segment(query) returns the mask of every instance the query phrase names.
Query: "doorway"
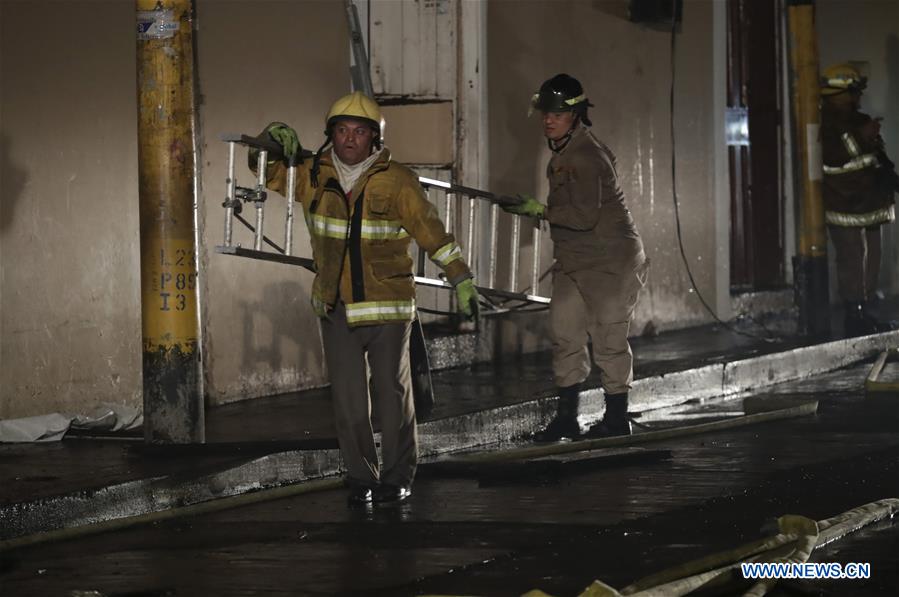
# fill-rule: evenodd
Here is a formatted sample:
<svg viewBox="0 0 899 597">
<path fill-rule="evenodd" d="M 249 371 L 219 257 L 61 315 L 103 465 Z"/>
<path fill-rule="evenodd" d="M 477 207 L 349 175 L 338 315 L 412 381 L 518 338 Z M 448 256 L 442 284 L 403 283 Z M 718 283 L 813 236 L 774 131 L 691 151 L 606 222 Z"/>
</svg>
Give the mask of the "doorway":
<svg viewBox="0 0 899 597">
<path fill-rule="evenodd" d="M 782 138 L 781 37 L 780 0 L 727 0 L 727 100 L 730 113 L 742 115 L 744 131 L 748 129 L 748 135 L 738 142 L 728 141 L 731 207 L 731 293 L 739 293 L 782 288 L 785 284 L 784 234 L 783 149 Z"/>
</svg>

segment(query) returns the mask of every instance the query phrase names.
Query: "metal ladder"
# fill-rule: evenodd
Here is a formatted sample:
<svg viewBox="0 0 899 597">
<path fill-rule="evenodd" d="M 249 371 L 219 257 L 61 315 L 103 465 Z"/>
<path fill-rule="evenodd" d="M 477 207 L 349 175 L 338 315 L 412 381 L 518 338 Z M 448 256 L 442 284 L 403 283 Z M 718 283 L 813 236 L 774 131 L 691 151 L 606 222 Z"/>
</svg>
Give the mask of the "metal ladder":
<svg viewBox="0 0 899 597">
<path fill-rule="evenodd" d="M 293 250 L 294 200 L 297 173 L 295 160 L 288 163 L 286 196 L 287 200 L 283 248 L 264 235 L 266 192 L 266 169 L 268 157 L 281 157 L 281 147 L 272 141 L 240 134 L 226 134 L 221 137 L 228 145 L 228 160 L 226 186 L 224 236 L 223 244 L 215 247 L 217 253 L 295 265 L 314 272 L 313 259 L 295 256 Z M 512 235 L 512 261 L 507 289 L 496 288 L 497 256 L 499 233 L 499 204 L 519 203 L 519 199 L 495 195 L 486 191 L 419 177 L 430 202 L 436 202 L 432 194 L 443 193 L 444 221 L 447 231 L 453 232 L 457 239 L 462 238 L 461 229 L 457 235 L 453 230 L 452 197 L 468 198 L 466 261 L 471 268 L 480 243 L 478 205 L 484 200 L 490 204 L 490 231 L 487 285 L 475 283 L 478 290 L 497 312 L 505 311 L 500 301 L 514 301 L 547 305 L 551 299 L 539 295 L 541 230 L 537 221 L 532 235 L 534 249 L 530 293 L 517 292 L 520 249 L 521 217 L 515 216 Z M 412 324 L 409 349 L 415 407 L 420 416 L 426 416 L 434 407 L 436 398 L 433 388 L 428 352 L 420 317 L 416 317 Z M 374 97 L 366 50 L 356 7 L 352 0 L 345 0 L 354 64 L 350 70 L 354 88 Z M 235 153 L 238 145 L 259 149 L 259 169 L 254 187 L 238 187 L 235 169 Z M 426 252 L 419 247 L 415 284 L 450 289 L 452 284 L 438 278 L 430 278 L 425 275 Z M 247 249 L 233 242 L 233 224 L 236 219 L 254 233 L 253 249 Z M 250 224 L 241 214 L 243 203 L 254 203 L 256 224 Z M 299 159 L 312 158 L 311 152 L 303 151 Z M 264 245 L 271 247 L 273 251 L 264 251 Z"/>
<path fill-rule="evenodd" d="M 471 266 L 482 240 L 476 232 L 481 225 L 479 203 L 486 202 L 490 207 L 489 248 L 486 281 L 476 274 L 475 286 L 496 311 L 504 311 L 502 305 L 508 301 L 519 301 L 523 303 L 549 304 L 550 298 L 537 294 L 541 277 L 540 266 L 541 229 L 531 217 L 507 215 L 513 219 L 511 239 L 511 260 L 509 276 L 504 288 L 497 285 L 497 261 L 501 204 L 518 204 L 520 199 L 495 194 L 490 192 L 423 177 L 418 177 L 429 199 L 437 208 L 442 203 L 446 230 L 460 239 L 464 233 L 466 262 Z M 281 147 L 274 142 L 242 134 L 225 134 L 220 138 L 228 144 L 228 152 L 223 243 L 214 248 L 217 253 L 295 265 L 314 272 L 313 259 L 294 255 L 293 245 L 294 231 L 294 195 L 297 171 L 296 164 L 289 164 L 287 171 L 287 201 L 283 247 L 264 234 L 265 208 L 268 196 L 265 186 L 268 157 L 281 157 Z M 235 170 L 235 155 L 238 144 L 259 150 L 259 168 L 254 187 L 238 186 Z M 534 249 L 531 267 L 530 292 L 519 291 L 519 266 L 522 218 L 533 227 L 532 240 Z M 417 270 L 414 279 L 417 285 L 450 289 L 453 285 L 442 279 L 425 276 L 426 253 L 419 247 L 417 251 Z M 233 242 L 234 221 L 241 223 L 253 233 L 253 249 L 247 248 Z M 461 222 L 452 217 L 454 200 L 463 201 L 465 218 L 459 218 Z M 243 204 L 251 204 L 255 210 L 254 224 L 242 216 Z M 302 158 L 312 157 L 311 153 L 304 150 Z M 442 198 L 435 200 L 436 193 L 442 194 Z M 266 245 L 273 250 L 265 250 Z"/>
</svg>

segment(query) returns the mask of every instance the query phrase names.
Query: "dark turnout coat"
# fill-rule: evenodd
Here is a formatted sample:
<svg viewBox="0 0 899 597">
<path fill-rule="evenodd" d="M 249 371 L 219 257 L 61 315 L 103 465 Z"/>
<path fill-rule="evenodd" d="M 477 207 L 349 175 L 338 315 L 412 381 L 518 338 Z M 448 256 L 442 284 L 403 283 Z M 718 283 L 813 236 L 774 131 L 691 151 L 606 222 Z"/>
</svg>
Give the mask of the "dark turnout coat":
<svg viewBox="0 0 899 597">
<path fill-rule="evenodd" d="M 884 152 L 881 138 L 871 132 L 871 117 L 856 110 L 839 110 L 825 105 L 822 114 L 821 138 L 822 142 L 823 180 L 822 190 L 826 221 L 829 225 L 864 227 L 894 220 L 894 191 L 891 185 L 892 168 Z"/>
</svg>

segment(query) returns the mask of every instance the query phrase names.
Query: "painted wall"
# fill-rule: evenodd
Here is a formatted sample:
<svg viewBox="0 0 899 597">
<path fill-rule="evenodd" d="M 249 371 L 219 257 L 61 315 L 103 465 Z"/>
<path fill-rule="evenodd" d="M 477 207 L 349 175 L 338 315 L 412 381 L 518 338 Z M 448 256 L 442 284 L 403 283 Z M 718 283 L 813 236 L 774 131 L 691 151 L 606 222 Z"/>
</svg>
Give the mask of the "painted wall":
<svg viewBox="0 0 899 597">
<path fill-rule="evenodd" d="M 3 17 L 2 124 L 3 161 L 0 252 L 2 259 L 2 380 L 0 416 L 21 416 L 63 409 L 84 410 L 98 402 L 140 403 L 140 372 L 133 7 L 123 2 L 38 2 L 0 2 Z M 326 383 L 317 326 L 306 301 L 312 276 L 302 271 L 215 254 L 213 248 L 221 240 L 226 145 L 216 140 L 222 131 L 256 132 L 271 120 L 285 120 L 297 128 L 306 147 L 320 143 L 321 118 L 333 98 L 347 91 L 348 46 L 341 3 L 230 2 L 198 1 L 202 210 L 205 342 L 209 399 L 213 404 Z M 652 282 L 639 307 L 637 332 L 651 319 L 658 325 L 681 325 L 703 319 L 675 253 L 668 161 L 668 35 L 626 22 L 622 2 L 497 2 L 488 4 L 490 139 L 492 150 L 490 189 L 506 193 L 536 189 L 542 179 L 537 165 L 543 145 L 536 122 L 526 120 L 527 100 L 545 76 L 562 69 L 583 78 L 595 104 L 596 132 L 617 151 L 624 185 L 654 263 Z M 712 11 L 708 2 L 688 2 L 683 31 L 679 36 L 678 131 L 680 199 L 684 212 L 684 234 L 700 288 L 712 293 L 714 252 L 707 145 L 711 132 L 709 82 Z M 559 18 L 570 33 L 564 46 L 544 42 L 542 26 Z M 275 198 L 267 211 L 266 230 L 280 236 L 283 202 Z M 498 345 L 511 350 L 540 343 L 531 329 L 527 341 L 511 331 Z M 84 39 L 69 26 L 87 14 L 94 15 L 95 33 Z M 308 245 L 305 231 L 298 225 L 295 246 L 304 255 Z M 250 183 L 249 174 L 238 157 L 238 181 Z M 529 281 L 526 249 L 520 279 Z M 258 53 L 248 40 L 268 40 Z M 45 165 L 48 153 L 55 160 L 52 170 Z M 249 246 L 249 233 L 235 238 Z M 97 72 L 105 75 L 102 86 L 95 83 Z M 278 51 L 280 39 L 290 51 Z"/>
<path fill-rule="evenodd" d="M 134 25 L 133 3 L 116 0 L 1 0 L 0 5 L 0 387 L 0 417 L 26 416 L 59 410 L 85 411 L 102 401 L 140 405 L 140 324 Z M 316 148 L 321 140 L 322 118 L 331 101 L 348 90 L 349 51 L 342 3 L 330 0 L 306 2 L 198 0 L 201 158 L 205 341 L 209 399 L 213 404 L 327 383 L 317 326 L 307 302 L 311 276 L 302 270 L 219 255 L 212 248 L 221 241 L 226 149 L 217 136 L 226 131 L 255 133 L 273 119 L 294 124 L 305 146 Z M 641 333 L 650 321 L 658 330 L 708 320 L 693 292 L 677 251 L 671 188 L 668 98 L 670 75 L 669 34 L 626 21 L 626 0 L 489 1 L 487 6 L 489 107 L 490 189 L 504 194 L 545 189 L 541 165 L 548 158 L 537 120 L 526 117 L 529 98 L 545 78 L 563 70 L 582 79 L 593 102 L 594 131 L 617 153 L 622 184 L 653 263 L 650 283 L 639 303 L 634 333 Z M 721 227 L 724 222 L 715 117 L 721 38 L 713 32 L 722 4 L 709 0 L 686 0 L 683 25 L 677 37 L 676 133 L 678 190 L 686 253 L 700 289 L 711 303 L 723 304 Z M 891 155 L 899 157 L 899 119 L 888 110 L 899 105 L 899 7 L 892 1 L 820 0 L 821 63 L 845 59 L 871 61 L 871 82 L 865 105 L 871 113 L 885 115 L 884 132 Z M 538 345 L 543 333 L 528 320 L 517 334 L 507 330 L 496 344 L 505 350 Z M 278 238 L 283 224 L 283 200 L 272 198 L 265 229 Z M 893 289 L 899 281 L 897 243 L 893 238 L 884 267 L 892 270 Z M 528 234 L 526 230 L 519 280 L 529 280 Z M 308 237 L 301 224 L 294 243 L 300 254 L 308 255 Z M 241 183 L 252 182 L 240 156 L 238 174 Z M 550 265 L 549 242 L 544 242 L 542 266 Z M 454 3 L 428 3 L 437 13 Z M 89 35 L 71 23 L 89 21 Z M 251 237 L 241 232 L 236 238 L 246 246 Z"/>
<path fill-rule="evenodd" d="M 3 0 L 0 4 L 0 74 L 0 405 L 0 417 L 28 416 L 61 410 L 85 411 L 104 401 L 140 406 L 140 325 L 134 10 L 133 2 L 111 1 Z M 307 302 L 312 275 L 285 266 L 247 261 L 215 254 L 211 248 L 221 242 L 226 153 L 218 135 L 229 130 L 255 134 L 273 119 L 294 124 L 304 144 L 314 148 L 322 141 L 323 117 L 333 99 L 349 91 L 347 30 L 341 3 L 324 0 L 309 2 L 234 2 L 198 0 L 198 72 L 201 86 L 202 194 L 206 249 L 203 257 L 208 393 L 214 403 L 326 383 L 317 324 Z M 273 197 L 266 229 L 276 237 L 282 236 L 284 201 Z M 300 223 L 295 246 L 308 253 L 308 236 Z M 238 160 L 239 182 L 251 183 L 243 154 Z M 249 246 L 251 237 L 240 233 L 234 238 Z M 89 22 L 89 31 L 71 24 Z"/>
<path fill-rule="evenodd" d="M 213 247 L 223 241 L 223 211 L 221 205 L 225 192 L 227 145 L 217 140 L 222 132 L 258 133 L 272 120 L 287 122 L 297 130 L 303 146 L 315 151 L 323 141 L 324 119 L 333 100 L 349 92 L 349 38 L 342 3 L 324 0 L 312 2 L 228 2 L 200 0 L 198 41 L 202 128 L 204 141 L 202 177 L 206 219 L 205 234 L 207 283 L 207 393 L 212 404 L 327 384 L 318 324 L 309 304 L 312 274 L 300 268 L 216 254 Z M 283 243 L 285 200 L 272 194 L 266 209 L 265 231 L 274 241 Z M 308 234 L 297 209 L 294 244 L 296 255 L 311 257 Z M 254 180 L 246 165 L 246 151 L 238 149 L 237 183 L 252 187 Z M 252 234 L 237 223 L 234 241 L 251 248 Z M 252 209 L 244 212 L 252 222 Z"/>
<path fill-rule="evenodd" d="M 650 321 L 657 330 L 708 320 L 690 285 L 677 248 L 672 190 L 669 95 L 671 81 L 670 32 L 651 29 L 626 20 L 626 0 L 595 2 L 564 0 L 553 2 L 492 0 L 488 9 L 488 56 L 490 119 L 490 187 L 498 193 L 538 192 L 538 197 L 546 200 L 545 165 L 548 158 L 537 115 L 527 118 L 529 99 L 546 78 L 563 71 L 579 79 L 595 107 L 591 111 L 594 132 L 617 156 L 620 181 L 652 262 L 650 281 L 640 300 L 632 333 L 639 334 Z M 677 188 L 685 250 L 698 287 L 713 306 L 716 298 L 716 246 L 713 156 L 713 1 L 687 0 L 682 27 L 676 38 L 676 126 Z M 550 243 L 546 240 L 543 268 L 549 267 Z M 530 263 L 530 254 L 524 254 L 523 263 Z M 548 293 L 548 282 L 541 288 Z"/>
<path fill-rule="evenodd" d="M 134 8 L 131 2 L 20 2 L 0 1 L 0 74 L 0 336 L 0 417 L 31 415 L 58 410 L 84 410 L 101 401 L 140 405 L 139 235 L 138 231 Z M 89 23 L 89 30 L 71 24 Z"/>
<path fill-rule="evenodd" d="M 870 115 L 883 117 L 881 134 L 885 141 L 887 153 L 895 163 L 899 157 L 899 4 L 893 0 L 817 0 L 817 18 L 819 53 L 821 68 L 844 61 L 868 62 L 868 86 L 862 101 L 862 110 Z M 899 228 L 895 222 L 883 227 L 884 247 L 880 286 L 886 292 L 892 294 L 899 292 Z M 836 270 L 831 266 L 832 296 L 836 299 Z M 832 260 L 833 248 L 831 243 L 829 252 Z"/>
</svg>

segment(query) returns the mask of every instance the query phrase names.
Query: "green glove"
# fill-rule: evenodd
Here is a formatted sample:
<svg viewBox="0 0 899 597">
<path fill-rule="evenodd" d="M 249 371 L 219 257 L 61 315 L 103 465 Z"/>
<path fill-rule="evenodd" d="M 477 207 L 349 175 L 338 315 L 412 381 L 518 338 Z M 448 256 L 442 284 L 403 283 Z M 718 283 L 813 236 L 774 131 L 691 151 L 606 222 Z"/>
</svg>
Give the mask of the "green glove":
<svg viewBox="0 0 899 597">
<path fill-rule="evenodd" d="M 257 136 L 261 138 L 269 137 L 273 141 L 279 144 L 282 148 L 282 152 L 286 160 L 295 155 L 301 148 L 296 132 L 292 128 L 285 124 L 280 122 L 272 122 Z M 255 171 L 258 161 L 259 149 L 251 147 L 248 151 L 248 164 L 251 170 Z M 270 155 L 267 160 L 268 164 L 274 163 L 277 160 Z"/>
<path fill-rule="evenodd" d="M 520 204 L 511 205 L 501 204 L 502 209 L 509 213 L 538 218 L 542 218 L 544 214 L 545 206 L 530 195 L 517 195 L 521 200 Z"/>
<path fill-rule="evenodd" d="M 290 158 L 296 155 L 300 145 L 297 134 L 291 127 L 283 123 L 277 122 L 273 122 L 267 127 L 266 131 L 273 140 L 281 146 L 285 158 Z"/>
<path fill-rule="evenodd" d="M 310 302 L 312 306 L 313 310 L 317 317 L 322 318 L 326 318 L 328 315 L 327 304 L 324 302 L 312 297 Z"/>
<path fill-rule="evenodd" d="M 472 320 L 477 318 L 479 313 L 479 295 L 474 285 L 473 280 L 470 278 L 464 280 L 455 286 L 458 302 L 458 309 L 460 313 L 464 315 L 467 319 Z"/>
</svg>

